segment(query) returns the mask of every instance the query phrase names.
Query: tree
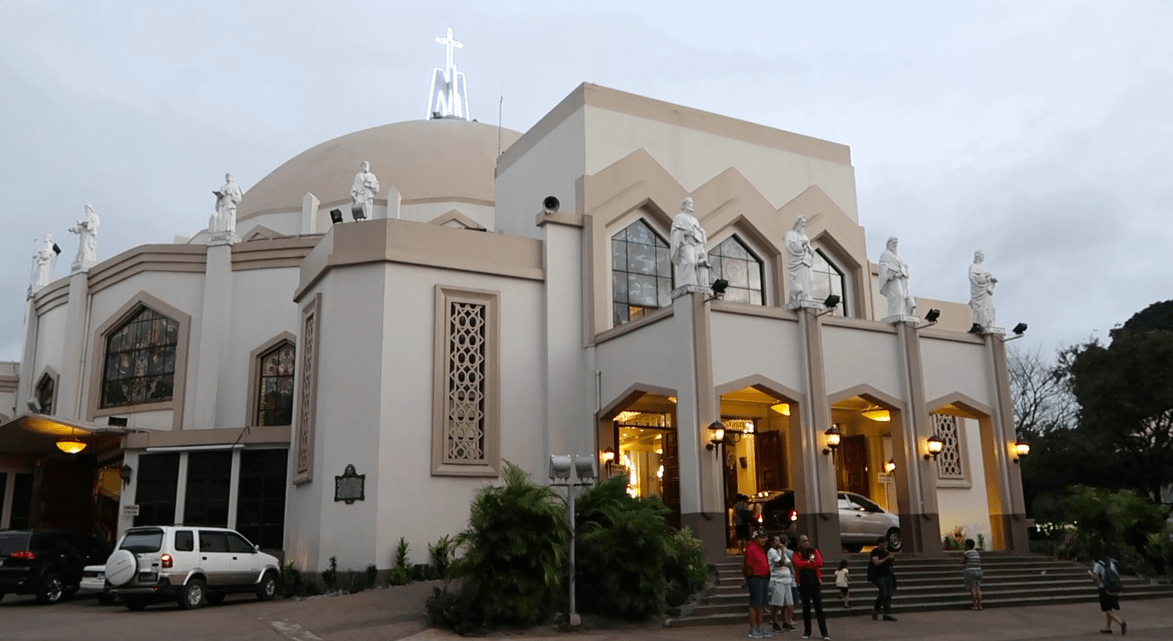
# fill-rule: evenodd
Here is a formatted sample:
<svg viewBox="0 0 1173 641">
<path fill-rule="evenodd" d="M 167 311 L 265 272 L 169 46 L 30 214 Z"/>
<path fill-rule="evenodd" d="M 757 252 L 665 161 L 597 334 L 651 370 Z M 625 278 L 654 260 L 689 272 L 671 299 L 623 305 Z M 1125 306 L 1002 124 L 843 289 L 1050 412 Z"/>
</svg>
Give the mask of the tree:
<svg viewBox="0 0 1173 641">
<path fill-rule="evenodd" d="M 1070 389 L 1071 383 L 1070 375 L 1061 358 L 1059 363 L 1050 363 L 1043 358 L 1040 347 L 1025 352 L 1012 347 L 1008 355 L 1008 365 L 1015 418 L 1015 430 L 1020 436 L 1034 441 L 1058 429 L 1069 429 L 1075 427 L 1079 407 Z"/>
</svg>

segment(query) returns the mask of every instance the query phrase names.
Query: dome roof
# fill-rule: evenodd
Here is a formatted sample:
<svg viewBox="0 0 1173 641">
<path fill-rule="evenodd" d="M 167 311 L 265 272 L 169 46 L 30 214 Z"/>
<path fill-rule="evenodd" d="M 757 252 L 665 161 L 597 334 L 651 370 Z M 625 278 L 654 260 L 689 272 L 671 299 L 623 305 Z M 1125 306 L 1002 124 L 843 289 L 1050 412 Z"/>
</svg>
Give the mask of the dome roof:
<svg viewBox="0 0 1173 641">
<path fill-rule="evenodd" d="M 498 146 L 502 152 L 522 135 L 518 132 L 491 125 L 454 119 L 439 119 L 394 123 L 347 134 L 312 147 L 281 165 L 247 191 L 239 208 L 238 219 L 242 220 L 261 213 L 300 210 L 305 193 L 313 193 L 324 206 L 350 202 L 350 188 L 362 161 L 368 160 L 381 185 L 377 201 L 385 201 L 389 187 L 398 189 L 404 201 L 453 201 L 492 205 L 495 201 L 494 184 Z"/>
</svg>

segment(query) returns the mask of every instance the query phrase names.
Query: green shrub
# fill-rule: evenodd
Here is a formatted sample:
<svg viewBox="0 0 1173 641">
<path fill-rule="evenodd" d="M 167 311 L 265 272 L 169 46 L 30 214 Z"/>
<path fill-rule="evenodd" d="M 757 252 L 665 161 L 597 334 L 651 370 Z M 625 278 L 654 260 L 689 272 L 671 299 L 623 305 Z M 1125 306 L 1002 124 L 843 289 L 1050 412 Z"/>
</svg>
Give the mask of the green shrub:
<svg viewBox="0 0 1173 641">
<path fill-rule="evenodd" d="M 338 574 L 337 569 L 337 561 L 336 557 L 330 557 L 329 562 L 329 568 L 321 573 L 322 580 L 327 592 L 331 592 L 337 589 Z"/>
<path fill-rule="evenodd" d="M 432 558 L 432 562 L 435 574 L 439 578 L 447 578 L 448 572 L 454 551 L 452 541 L 449 537 L 445 535 L 438 540 L 435 544 L 428 544 L 429 552 Z"/>
<path fill-rule="evenodd" d="M 565 566 L 568 536 L 563 502 L 552 488 L 534 484 L 522 469 L 506 461 L 501 486 L 489 486 L 480 490 L 470 505 L 469 528 L 457 535 L 455 542 L 464 554 L 451 563 L 451 575 L 465 579 L 460 594 L 450 606 L 465 609 L 453 617 L 473 627 L 503 624 L 534 625 L 548 620 L 556 603 L 555 599 L 561 588 L 560 576 Z"/>
<path fill-rule="evenodd" d="M 663 610 L 668 562 L 675 550 L 665 518 L 669 511 L 657 496 L 635 499 L 626 493 L 626 478 L 617 475 L 584 493 L 577 505 L 578 544 L 577 549 L 577 562 L 579 606 L 582 612 L 638 619 L 657 613 Z"/>
<path fill-rule="evenodd" d="M 671 551 L 665 570 L 666 577 L 671 584 L 679 584 L 684 590 L 686 597 L 700 590 L 708 580 L 708 571 L 702 542 L 694 536 L 690 528 L 685 527 L 670 536 Z"/>
<path fill-rule="evenodd" d="M 434 587 L 433 593 L 426 601 L 425 607 L 430 625 L 435 626 L 449 628 L 462 635 L 484 631 L 483 621 L 484 617 L 477 604 L 464 594 L 450 591 L 446 588 Z"/>
<path fill-rule="evenodd" d="M 295 567 L 293 561 L 288 561 L 282 569 L 283 596 L 287 598 L 303 594 L 302 573 Z"/>
<path fill-rule="evenodd" d="M 1092 557 L 1109 554 L 1121 560 L 1127 549 L 1142 550 L 1150 533 L 1162 531 L 1168 510 L 1127 489 L 1113 492 L 1108 489 L 1074 486 L 1061 504 L 1067 519 L 1074 524 L 1077 539 L 1068 546 L 1074 549 L 1085 550 Z"/>
</svg>

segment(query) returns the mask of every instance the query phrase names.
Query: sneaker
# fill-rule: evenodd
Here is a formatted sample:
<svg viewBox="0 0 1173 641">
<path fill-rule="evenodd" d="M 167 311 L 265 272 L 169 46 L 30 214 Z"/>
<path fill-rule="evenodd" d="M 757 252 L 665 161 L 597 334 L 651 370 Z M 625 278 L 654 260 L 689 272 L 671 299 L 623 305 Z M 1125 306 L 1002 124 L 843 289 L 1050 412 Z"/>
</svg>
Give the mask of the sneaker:
<svg viewBox="0 0 1173 641">
<path fill-rule="evenodd" d="M 878 620 L 879 616 L 879 612 L 874 611 L 871 613 L 871 617 L 873 621 Z"/>
<path fill-rule="evenodd" d="M 894 617 L 890 615 L 884 615 L 883 618 L 884 621 L 896 621 L 898 620 Z"/>
<path fill-rule="evenodd" d="M 758 630 L 751 630 L 747 636 L 750 638 L 763 638 Z"/>
<path fill-rule="evenodd" d="M 772 625 L 772 629 L 779 632 L 783 631 L 783 630 L 782 626 L 778 623 L 773 621 Z"/>
<path fill-rule="evenodd" d="M 810 635 L 809 634 L 805 634 L 800 638 L 805 639 L 809 639 L 810 637 Z"/>
<path fill-rule="evenodd" d="M 783 623 L 783 628 L 787 631 L 793 631 L 797 629 L 795 625 L 790 623 Z"/>
<path fill-rule="evenodd" d="M 772 637 L 772 632 L 766 629 L 761 629 L 763 630 L 759 630 L 760 638 L 767 638 Z"/>
<path fill-rule="evenodd" d="M 827 636 L 825 636 L 823 637 L 824 641 L 830 641 L 831 637 Z"/>
</svg>

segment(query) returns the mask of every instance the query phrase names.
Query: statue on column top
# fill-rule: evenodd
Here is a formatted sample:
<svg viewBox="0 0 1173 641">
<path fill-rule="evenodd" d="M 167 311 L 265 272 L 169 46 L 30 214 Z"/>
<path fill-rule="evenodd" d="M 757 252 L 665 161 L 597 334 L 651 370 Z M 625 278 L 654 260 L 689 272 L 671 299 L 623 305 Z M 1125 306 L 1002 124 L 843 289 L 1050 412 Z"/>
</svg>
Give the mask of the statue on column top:
<svg viewBox="0 0 1173 641">
<path fill-rule="evenodd" d="M 72 227 L 68 231 L 79 235 L 79 247 L 76 259 L 72 267 L 72 271 L 84 271 L 97 262 L 96 253 L 96 246 L 99 223 L 99 218 L 91 205 L 86 204 L 85 209 L 85 219 L 79 221 Z"/>
<path fill-rule="evenodd" d="M 355 220 L 371 219 L 373 215 L 374 200 L 380 188 L 377 177 L 370 170 L 370 161 L 362 161 L 360 168 L 360 172 L 355 176 L 351 191 L 352 205 L 351 211 Z"/>
<path fill-rule="evenodd" d="M 984 252 L 979 250 L 974 253 L 974 262 L 969 268 L 969 276 L 971 295 L 970 305 L 972 312 L 973 326 L 970 331 L 981 332 L 987 332 L 994 327 L 996 312 L 993 299 L 994 288 L 997 281 L 984 266 Z"/>
<path fill-rule="evenodd" d="M 687 197 L 682 200 L 681 210 L 675 217 L 671 226 L 670 243 L 670 257 L 675 269 L 675 287 L 679 288 L 690 285 L 709 287 L 709 265 L 706 250 L 707 234 L 695 216 L 693 216 L 694 206 L 692 197 Z"/>
<path fill-rule="evenodd" d="M 814 251 L 806 232 L 807 217 L 799 216 L 796 220 L 792 229 L 785 234 L 784 241 L 787 259 L 787 270 L 789 278 L 789 291 L 787 307 L 791 309 L 802 307 L 802 302 L 812 300 L 811 296 L 814 288 L 812 271 L 813 265 Z"/>
<path fill-rule="evenodd" d="M 34 256 L 34 267 L 29 292 L 30 297 L 50 282 L 51 274 L 56 258 L 61 249 L 55 245 L 52 234 L 45 234 L 41 248 Z"/>
<path fill-rule="evenodd" d="M 909 272 L 907 264 L 901 260 L 897 253 L 898 238 L 892 237 L 887 240 L 886 248 L 881 256 L 879 264 L 880 293 L 887 298 L 887 310 L 886 319 L 896 319 L 913 315 L 916 307 L 916 300 L 909 292 Z"/>
<path fill-rule="evenodd" d="M 214 233 L 219 232 L 234 237 L 235 232 L 237 208 L 243 198 L 243 194 L 230 173 L 225 173 L 225 184 L 218 190 L 213 192 L 216 197 L 216 213 L 209 222 L 209 231 Z"/>
</svg>

